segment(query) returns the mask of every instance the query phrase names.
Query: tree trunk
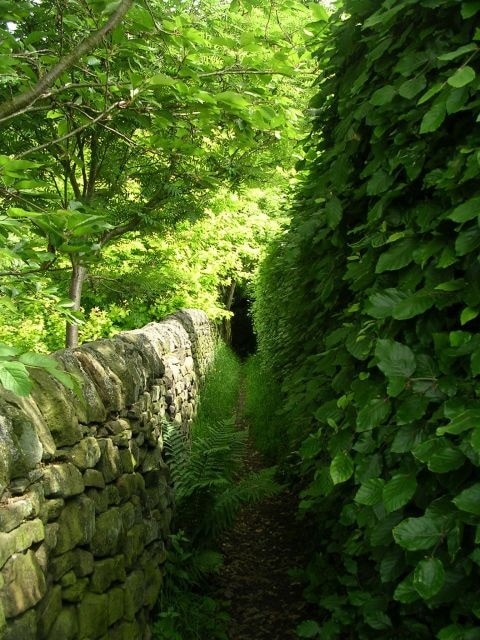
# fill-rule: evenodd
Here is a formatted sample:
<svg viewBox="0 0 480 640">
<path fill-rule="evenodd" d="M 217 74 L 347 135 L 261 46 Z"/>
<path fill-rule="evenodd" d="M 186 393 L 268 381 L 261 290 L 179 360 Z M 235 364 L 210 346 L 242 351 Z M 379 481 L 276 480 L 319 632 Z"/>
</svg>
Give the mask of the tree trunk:
<svg viewBox="0 0 480 640">
<path fill-rule="evenodd" d="M 82 291 L 83 285 L 87 272 L 86 267 L 78 263 L 72 258 L 72 273 L 69 294 L 70 300 L 74 303 L 72 308 L 75 312 L 80 310 Z M 68 322 L 67 321 L 66 330 L 66 348 L 72 348 L 78 346 L 78 325 Z"/>
</svg>

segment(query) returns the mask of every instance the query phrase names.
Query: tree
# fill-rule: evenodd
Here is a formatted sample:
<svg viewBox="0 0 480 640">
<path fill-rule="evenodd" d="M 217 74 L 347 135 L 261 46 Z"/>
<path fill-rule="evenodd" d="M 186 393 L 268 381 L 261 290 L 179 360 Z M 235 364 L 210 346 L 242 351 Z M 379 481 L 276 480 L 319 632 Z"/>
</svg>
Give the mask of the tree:
<svg viewBox="0 0 480 640">
<path fill-rule="evenodd" d="M 281 21 L 273 23 L 271 11 L 244 15 L 245 7 L 233 17 L 225 4 L 211 3 L 200 12 L 194 2 L 184 14 L 186 4 L 151 2 L 133 7 L 121 23 L 113 18 L 129 8 L 122 2 L 108 21 L 110 32 L 98 27 L 99 16 L 111 6 L 101 2 L 53 8 L 25 3 L 10 11 L 15 26 L 4 24 L 10 55 L 11 84 L 22 86 L 55 56 L 63 60 L 43 76 L 52 80 L 47 92 L 26 91 L 35 98 L 14 119 L 7 115 L 4 165 L 9 184 L 4 184 L 4 206 L 11 219 L 27 221 L 32 232 L 44 238 L 47 250 L 36 252 L 37 260 L 31 269 L 45 270 L 64 266 L 67 259 L 71 266 L 70 296 L 74 311 L 79 310 L 84 279 L 91 264 L 101 259 L 103 248 L 132 230 L 159 230 L 183 218 L 193 219 L 202 213 L 206 193 L 226 180 L 234 186 L 258 176 L 258 172 L 282 161 L 278 149 L 286 148 L 282 136 L 289 136 L 299 115 L 294 103 L 299 91 L 287 80 L 306 65 L 306 52 L 295 52 L 291 33 L 283 34 Z M 79 45 L 65 56 L 66 48 L 86 26 L 93 32 L 85 42 L 98 43 L 94 55 L 78 58 Z M 68 323 L 67 344 L 76 344 L 78 331 L 76 323 Z M 39 36 L 38 24 L 55 24 L 55 28 Z M 277 94 L 275 109 L 270 105 L 272 93 Z M 272 49 L 264 50 L 265 37 Z M 254 14 L 253 28 L 246 28 Z"/>
</svg>

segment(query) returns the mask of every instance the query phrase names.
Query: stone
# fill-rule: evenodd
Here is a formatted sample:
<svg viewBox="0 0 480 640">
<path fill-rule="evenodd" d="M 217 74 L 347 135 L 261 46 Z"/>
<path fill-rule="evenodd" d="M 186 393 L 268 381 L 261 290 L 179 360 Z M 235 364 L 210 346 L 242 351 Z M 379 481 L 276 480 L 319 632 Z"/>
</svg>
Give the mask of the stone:
<svg viewBox="0 0 480 640">
<path fill-rule="evenodd" d="M 45 536 L 45 532 L 43 522 L 39 519 L 34 520 L 27 521 L 15 529 L 8 533 L 0 533 L 0 569 L 4 565 L 7 560 L 15 553 L 23 552 L 35 543 L 43 541 Z"/>
<path fill-rule="evenodd" d="M 93 501 L 85 496 L 79 496 L 68 501 L 60 516 L 58 521 L 59 527 L 57 538 L 57 544 L 55 548 L 55 554 L 59 555 L 79 545 L 84 545 L 89 543 L 92 539 L 95 529 L 95 506 Z"/>
<path fill-rule="evenodd" d="M 44 573 L 47 574 L 48 568 L 48 557 L 49 557 L 47 545 L 44 543 L 39 546 L 34 552 L 38 563 Z"/>
<path fill-rule="evenodd" d="M 130 473 L 134 472 L 137 464 L 137 458 L 133 454 L 130 446 L 131 444 L 131 439 L 125 444 L 125 448 L 120 449 L 119 453 L 123 471 L 126 473 Z"/>
<path fill-rule="evenodd" d="M 88 587 L 89 583 L 89 578 L 83 578 L 78 580 L 72 584 L 63 588 L 62 591 L 62 600 L 72 603 L 76 603 L 81 602 Z"/>
<path fill-rule="evenodd" d="M 127 531 L 132 528 L 135 523 L 135 508 L 133 504 L 128 502 L 121 506 L 120 510 L 122 521 L 124 531 Z"/>
<path fill-rule="evenodd" d="M 108 597 L 104 594 L 100 594 L 86 593 L 82 601 L 77 607 L 78 614 L 79 632 L 80 638 L 84 638 L 89 640 L 93 640 L 98 638 L 105 634 L 108 628 Z"/>
<path fill-rule="evenodd" d="M 86 491 L 87 497 L 93 501 L 95 508 L 95 513 L 98 514 L 105 512 L 108 508 L 109 505 L 108 500 L 108 495 L 106 491 L 102 490 L 91 489 Z"/>
<path fill-rule="evenodd" d="M 39 368 L 31 370 L 31 376 L 35 382 L 31 395 L 37 406 L 41 408 L 41 414 L 53 437 L 54 442 L 57 447 L 73 445 L 80 441 L 82 437 L 82 431 L 79 425 L 76 407 L 78 399 L 59 382 L 44 370 Z"/>
<path fill-rule="evenodd" d="M 37 614 L 35 610 L 29 610 L 29 611 L 9 622 L 2 636 L 1 635 L 2 640 L 31 640 L 37 638 Z"/>
<path fill-rule="evenodd" d="M 137 492 L 138 485 L 136 475 L 132 473 L 127 474 L 123 474 L 117 479 L 116 484 L 117 489 L 118 489 L 121 501 L 123 502 L 127 500 L 133 495 Z"/>
<path fill-rule="evenodd" d="M 49 588 L 38 609 L 38 635 L 41 640 L 50 638 L 50 631 L 54 623 L 60 614 L 62 607 L 61 587 L 58 585 Z"/>
<path fill-rule="evenodd" d="M 111 436 L 112 443 L 117 446 L 121 448 L 128 448 L 130 441 L 132 437 L 132 431 L 126 431 L 120 434 Z"/>
<path fill-rule="evenodd" d="M 57 543 L 59 524 L 56 522 L 52 523 L 48 523 L 45 527 L 45 543 L 48 549 L 50 550 L 54 549 Z"/>
<path fill-rule="evenodd" d="M 146 546 L 160 537 L 161 534 L 160 527 L 158 520 L 152 518 L 145 520 L 145 544 Z"/>
<path fill-rule="evenodd" d="M 124 584 L 125 606 L 125 620 L 134 620 L 136 614 L 144 604 L 145 590 L 145 579 L 144 572 L 138 569 L 131 572 L 127 577 Z"/>
<path fill-rule="evenodd" d="M 136 621 L 132 622 L 124 622 L 117 626 L 112 628 L 109 633 L 109 640 L 143 640 L 142 636 L 143 636 L 140 624 Z"/>
<path fill-rule="evenodd" d="M 76 549 L 74 553 L 75 557 L 73 566 L 75 573 L 78 577 L 83 577 L 89 575 L 93 572 L 94 566 L 94 557 L 92 553 L 88 551 L 81 549 Z"/>
<path fill-rule="evenodd" d="M 70 462 L 56 464 L 50 464 L 45 469 L 43 483 L 45 496 L 62 497 L 63 498 L 83 493 L 84 487 L 82 475 L 78 469 Z"/>
<path fill-rule="evenodd" d="M 107 558 L 95 561 L 94 566 L 94 571 L 90 580 L 90 590 L 96 593 L 102 593 L 108 590 L 112 583 L 117 581 L 121 582 L 125 580 L 126 576 L 125 571 L 125 561 L 123 555 L 118 555 L 112 558 Z"/>
<path fill-rule="evenodd" d="M 114 481 L 122 474 L 123 470 L 118 448 L 113 443 L 110 438 L 105 438 L 98 441 L 101 451 L 101 456 L 97 466 L 98 470 L 101 471 L 104 478 L 107 483 Z"/>
<path fill-rule="evenodd" d="M 105 488 L 105 481 L 103 476 L 101 472 L 97 470 L 89 468 L 84 471 L 83 476 L 83 480 L 85 487 Z"/>
<path fill-rule="evenodd" d="M 46 583 L 45 576 L 37 560 L 33 551 L 29 550 L 25 554 L 21 553 L 17 553 L 12 556 L 5 565 L 3 569 L 3 575 L 5 582 L 0 592 L 0 598 L 2 602 L 6 618 L 14 617 L 19 615 L 32 607 L 42 599 L 46 592 Z"/>
<path fill-rule="evenodd" d="M 95 531 L 91 543 L 91 550 L 95 556 L 99 557 L 112 555 L 116 553 L 122 540 L 124 531 L 120 508 L 114 507 L 109 510 L 97 516 L 95 523 Z"/>
<path fill-rule="evenodd" d="M 151 562 L 145 565 L 144 572 L 145 591 L 144 598 L 144 605 L 151 608 L 155 605 L 158 599 L 163 580 L 163 575 L 161 569 Z"/>
<path fill-rule="evenodd" d="M 126 419 L 118 418 L 120 419 L 113 420 L 106 423 L 106 427 L 108 431 L 115 435 L 118 435 L 125 431 L 130 429 L 130 424 Z"/>
<path fill-rule="evenodd" d="M 66 501 L 62 498 L 53 498 L 45 501 L 41 509 L 40 514 L 41 519 L 46 523 L 57 519 L 60 515 L 63 509 Z"/>
<path fill-rule="evenodd" d="M 111 589 L 107 592 L 108 600 L 108 622 L 109 626 L 113 625 L 114 623 L 123 618 L 124 614 L 124 590 L 119 587 L 115 587 Z"/>
<path fill-rule="evenodd" d="M 97 440 L 93 437 L 86 437 L 71 449 L 69 456 L 70 461 L 77 467 L 83 470 L 95 467 L 101 456 L 101 451 Z"/>
<path fill-rule="evenodd" d="M 0 530 L 7 533 L 19 526 L 33 511 L 32 501 L 28 499 L 24 498 L 17 499 L 13 498 L 6 503 L 0 505 Z"/>
<path fill-rule="evenodd" d="M 76 608 L 71 606 L 64 606 L 51 629 L 49 640 L 75 640 L 78 636 L 78 618 Z M 33 639 L 36 636 L 32 636 Z"/>
<path fill-rule="evenodd" d="M 127 533 L 124 545 L 122 550 L 125 557 L 126 566 L 131 568 L 143 552 L 146 528 L 142 522 L 133 526 Z"/>
<path fill-rule="evenodd" d="M 73 570 L 71 570 L 62 576 L 60 583 L 62 587 L 68 587 L 74 584 L 77 580 L 76 575 Z"/>
<path fill-rule="evenodd" d="M 120 504 L 121 500 L 119 491 L 115 484 L 110 484 L 106 486 L 105 492 L 109 505 L 116 505 Z"/>
</svg>

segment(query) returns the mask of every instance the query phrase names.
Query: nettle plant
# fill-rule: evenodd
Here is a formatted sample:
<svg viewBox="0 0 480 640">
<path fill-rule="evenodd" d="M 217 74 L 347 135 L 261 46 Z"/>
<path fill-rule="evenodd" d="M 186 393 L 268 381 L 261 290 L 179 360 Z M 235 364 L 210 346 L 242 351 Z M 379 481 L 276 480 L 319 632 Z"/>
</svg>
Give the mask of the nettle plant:
<svg viewBox="0 0 480 640">
<path fill-rule="evenodd" d="M 306 176 L 295 206 L 292 227 L 275 248 L 259 281 L 263 291 L 256 305 L 262 360 L 272 359 L 285 396 L 284 424 L 288 424 L 290 446 L 299 451 L 304 482 L 301 509 L 317 528 L 315 553 L 307 572 L 307 598 L 319 606 L 318 621 L 307 621 L 299 630 L 304 637 L 341 638 L 434 638 L 449 640 L 480 638 L 480 398 L 480 318 L 480 125 L 480 2 L 449 0 L 347 0 L 331 20 L 317 52 L 322 71 L 312 104 L 313 128 L 307 144 Z M 280 290 L 274 286 L 281 271 L 284 282 Z"/>
</svg>

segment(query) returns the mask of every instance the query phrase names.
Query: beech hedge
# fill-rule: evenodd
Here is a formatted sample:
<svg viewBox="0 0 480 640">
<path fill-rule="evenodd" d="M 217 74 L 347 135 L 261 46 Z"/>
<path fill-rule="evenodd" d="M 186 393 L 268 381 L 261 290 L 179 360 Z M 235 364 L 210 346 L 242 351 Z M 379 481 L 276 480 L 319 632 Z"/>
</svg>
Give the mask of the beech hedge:
<svg viewBox="0 0 480 640">
<path fill-rule="evenodd" d="M 262 366 L 281 389 L 284 404 L 277 417 L 276 438 L 281 434 L 284 456 L 297 452 L 300 461 L 301 509 L 314 528 L 315 549 L 307 573 L 306 597 L 317 607 L 317 616 L 298 629 L 303 637 L 342 638 L 473 640 L 480 638 L 480 262 L 480 2 L 476 0 L 346 0 L 317 37 L 318 91 L 311 105 L 312 131 L 306 143 L 305 175 L 293 209 L 291 226 L 272 248 L 259 277 L 255 316 Z"/>
</svg>

